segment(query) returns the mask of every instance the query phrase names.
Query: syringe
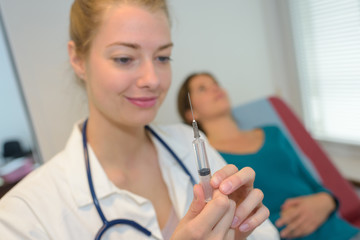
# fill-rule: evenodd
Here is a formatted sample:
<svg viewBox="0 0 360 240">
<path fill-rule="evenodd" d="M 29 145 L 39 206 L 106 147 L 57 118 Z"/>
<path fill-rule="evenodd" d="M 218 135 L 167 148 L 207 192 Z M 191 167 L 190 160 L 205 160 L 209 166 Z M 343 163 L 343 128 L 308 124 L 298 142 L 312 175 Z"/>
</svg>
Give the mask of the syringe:
<svg viewBox="0 0 360 240">
<path fill-rule="evenodd" d="M 189 92 L 188 95 L 191 110 L 193 119 L 192 123 L 194 134 L 194 138 L 195 138 L 192 143 L 194 148 L 195 155 L 200 182 L 202 186 L 204 193 L 206 202 L 210 201 L 212 198 L 213 190 L 211 184 L 210 186 L 211 172 L 206 152 L 204 140 L 200 138 L 200 136 L 198 128 L 197 123 L 194 118 L 191 101 Z"/>
</svg>

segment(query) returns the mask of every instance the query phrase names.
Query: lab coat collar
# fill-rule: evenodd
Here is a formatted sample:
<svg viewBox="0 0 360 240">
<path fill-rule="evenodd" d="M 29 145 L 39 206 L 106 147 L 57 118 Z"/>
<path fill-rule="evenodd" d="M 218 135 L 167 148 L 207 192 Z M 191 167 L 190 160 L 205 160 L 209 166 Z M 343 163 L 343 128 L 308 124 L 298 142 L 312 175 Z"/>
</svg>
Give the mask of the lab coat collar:
<svg viewBox="0 0 360 240">
<path fill-rule="evenodd" d="M 74 126 L 71 136 L 66 145 L 65 154 L 67 155 L 68 163 L 71 167 L 67 168 L 68 170 L 66 174 L 70 189 L 78 207 L 82 207 L 93 203 L 88 183 L 85 162 L 81 131 L 83 123 L 83 120 Z M 125 195 L 133 199 L 136 203 L 140 205 L 144 204 L 147 200 L 133 193 L 117 188 L 108 178 L 93 151 L 90 145 L 88 145 L 90 164 L 93 183 L 96 194 L 99 201 L 104 198 L 113 194 L 118 194 Z"/>
<path fill-rule="evenodd" d="M 192 196 L 192 184 L 189 176 L 185 172 L 174 158 L 153 135 L 152 140 L 157 148 L 160 165 L 163 177 L 168 189 L 170 197 L 178 217 L 182 218 L 186 213 L 192 200 L 187 198 Z M 151 127 L 179 158 L 191 173 L 192 172 L 188 165 L 193 165 L 193 163 L 186 162 L 190 160 L 194 161 L 189 155 L 193 154 L 192 151 L 191 138 L 187 141 L 182 141 L 185 134 L 182 127 L 174 125 L 170 126 L 161 126 L 151 125 Z M 190 145 L 186 145 L 187 142 Z"/>
<path fill-rule="evenodd" d="M 83 125 L 83 121 L 79 121 L 74 127 L 71 136 L 66 145 L 65 151 L 66 157 L 70 166 L 66 174 L 70 189 L 78 207 L 82 207 L 93 203 L 87 178 L 84 155 L 82 141 L 82 135 L 81 130 Z M 161 171 L 168 188 L 170 196 L 174 206 L 178 206 L 176 210 L 178 216 L 182 216 L 188 207 L 188 201 L 185 192 L 192 187 L 189 176 L 184 172 L 176 161 L 160 143 L 151 135 L 159 153 Z M 99 201 L 104 198 L 112 194 L 120 194 L 131 198 L 139 205 L 145 204 L 148 200 L 131 192 L 117 188 L 108 178 L 93 151 L 90 145 L 88 145 L 89 157 L 94 188 Z M 152 124 L 151 126 L 171 148 L 181 160 L 186 159 L 191 152 L 191 147 L 185 146 L 178 141 L 175 135 L 173 136 L 174 127 L 169 131 L 163 127 L 158 127 Z M 168 154 L 168 157 L 161 157 L 162 153 Z"/>
<path fill-rule="evenodd" d="M 178 139 L 179 136 L 174 132 L 175 128 L 181 132 L 180 128 L 179 128 L 175 125 L 164 126 L 160 126 L 155 124 L 151 124 L 150 126 L 162 139 L 173 151 L 179 158 L 181 160 L 185 158 L 190 152 L 189 148 L 182 143 L 184 142 L 178 141 L 177 137 Z M 172 158 L 173 161 L 170 161 L 174 164 L 177 164 L 176 160 Z M 157 141 L 153 135 L 152 138 L 153 142 Z M 163 148 L 162 144 L 161 145 Z"/>
</svg>

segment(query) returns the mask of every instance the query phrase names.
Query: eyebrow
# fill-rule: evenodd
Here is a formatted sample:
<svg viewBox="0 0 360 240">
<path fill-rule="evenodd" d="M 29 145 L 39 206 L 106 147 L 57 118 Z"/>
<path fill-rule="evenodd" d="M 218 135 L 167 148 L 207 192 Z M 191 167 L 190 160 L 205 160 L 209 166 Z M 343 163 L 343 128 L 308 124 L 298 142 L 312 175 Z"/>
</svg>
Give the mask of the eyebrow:
<svg viewBox="0 0 360 240">
<path fill-rule="evenodd" d="M 139 49 L 141 48 L 140 45 L 132 43 L 120 42 L 114 42 L 116 43 L 112 43 L 108 45 L 107 46 L 107 47 L 116 46 L 123 46 L 134 49 L 137 50 L 135 49 Z M 166 44 L 162 46 L 161 46 L 156 50 L 163 50 L 171 47 L 175 44 L 171 43 L 167 43 L 169 44 Z"/>
<path fill-rule="evenodd" d="M 172 47 L 173 47 L 174 44 L 172 43 L 170 43 L 159 47 L 158 50 L 161 50 L 166 49 Z"/>
</svg>

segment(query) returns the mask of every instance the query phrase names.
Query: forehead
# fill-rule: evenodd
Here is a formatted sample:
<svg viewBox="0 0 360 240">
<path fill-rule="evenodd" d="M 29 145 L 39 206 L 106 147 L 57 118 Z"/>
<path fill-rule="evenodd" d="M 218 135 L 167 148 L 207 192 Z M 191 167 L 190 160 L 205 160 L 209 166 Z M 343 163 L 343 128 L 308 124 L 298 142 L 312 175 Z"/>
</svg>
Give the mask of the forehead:
<svg viewBox="0 0 360 240">
<path fill-rule="evenodd" d="M 156 45 L 168 44 L 171 40 L 169 22 L 165 13 L 160 10 L 152 12 L 143 7 L 132 5 L 123 4 L 109 8 L 104 12 L 102 22 L 99 27 L 98 31 L 94 38 L 94 43 L 99 41 L 106 44 L 110 44 L 118 41 L 133 42 L 135 43 L 143 41 L 149 44 L 158 44 Z"/>
<path fill-rule="evenodd" d="M 190 89 L 193 88 L 197 88 L 195 87 L 201 86 L 205 84 L 209 84 L 216 83 L 216 82 L 211 76 L 204 74 L 200 74 L 202 75 L 198 75 L 192 78 L 189 85 Z"/>
</svg>

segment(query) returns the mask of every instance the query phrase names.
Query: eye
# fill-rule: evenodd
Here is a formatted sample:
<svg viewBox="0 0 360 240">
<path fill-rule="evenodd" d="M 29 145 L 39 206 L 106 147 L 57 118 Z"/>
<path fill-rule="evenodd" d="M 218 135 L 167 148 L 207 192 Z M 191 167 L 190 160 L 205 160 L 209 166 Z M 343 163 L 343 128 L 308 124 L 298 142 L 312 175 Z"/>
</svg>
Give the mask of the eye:
<svg viewBox="0 0 360 240">
<path fill-rule="evenodd" d="M 162 63 L 167 63 L 171 61 L 172 59 L 168 56 L 161 56 L 157 57 L 157 60 Z"/>
<path fill-rule="evenodd" d="M 198 87 L 198 91 L 202 92 L 206 90 L 206 87 L 203 85 L 202 85 Z"/>
<path fill-rule="evenodd" d="M 113 61 L 116 63 L 123 65 L 129 64 L 132 60 L 130 57 L 117 57 L 113 58 Z"/>
</svg>

